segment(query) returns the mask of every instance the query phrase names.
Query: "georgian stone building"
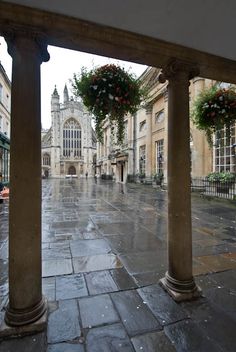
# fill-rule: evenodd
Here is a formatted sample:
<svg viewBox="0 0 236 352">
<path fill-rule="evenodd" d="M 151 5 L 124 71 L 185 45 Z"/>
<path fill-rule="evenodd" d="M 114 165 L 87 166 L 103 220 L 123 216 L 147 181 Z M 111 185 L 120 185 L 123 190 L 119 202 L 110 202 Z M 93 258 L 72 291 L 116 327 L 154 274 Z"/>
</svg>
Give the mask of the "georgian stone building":
<svg viewBox="0 0 236 352">
<path fill-rule="evenodd" d="M 148 180 L 155 175 L 164 174 L 164 181 L 167 182 L 168 113 L 168 102 L 167 83 L 162 84 L 157 80 L 161 70 L 154 68 L 147 68 L 140 78 L 142 83 L 148 90 L 148 102 L 133 116 L 127 116 L 124 121 L 126 130 L 124 142 L 122 146 L 118 146 L 111 142 L 109 125 L 106 125 L 104 131 L 104 143 L 98 145 L 97 171 L 101 174 L 113 174 L 118 182 L 126 182 L 128 175 L 134 175 L 145 176 Z M 212 171 L 235 171 L 235 127 L 231 127 L 231 139 L 227 140 L 225 130 L 214 136 L 215 140 L 213 148 L 209 147 L 207 140 L 203 131 L 197 130 L 190 118 L 190 137 L 191 167 L 191 174 L 192 178 L 205 176 Z M 198 77 L 196 77 L 190 81 L 189 91 L 190 106 L 198 94 L 204 89 L 213 85 L 215 81 Z"/>
<path fill-rule="evenodd" d="M 50 129 L 46 131 L 42 130 L 42 175 L 45 177 L 65 177 L 66 175 L 83 176 L 87 173 L 91 176 L 94 172 L 93 165 L 94 154 L 96 153 L 96 138 L 91 123 L 91 116 L 85 109 L 82 103 L 69 97 L 67 86 L 65 85 L 63 96 L 63 103 L 60 105 L 60 97 L 55 86 L 54 92 L 51 97 L 51 120 L 52 124 Z"/>
<path fill-rule="evenodd" d="M 2 175 L 4 181 L 9 182 L 9 176 L 10 148 L 10 117 L 11 95 L 11 83 L 8 77 L 4 68 L 0 62 L 0 172 Z"/>
</svg>

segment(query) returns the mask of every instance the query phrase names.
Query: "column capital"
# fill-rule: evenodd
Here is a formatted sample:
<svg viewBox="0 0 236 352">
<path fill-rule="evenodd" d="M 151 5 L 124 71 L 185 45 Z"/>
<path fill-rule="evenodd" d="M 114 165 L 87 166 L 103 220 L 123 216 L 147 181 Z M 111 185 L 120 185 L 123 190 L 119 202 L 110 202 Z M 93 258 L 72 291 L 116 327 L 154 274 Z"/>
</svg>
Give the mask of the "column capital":
<svg viewBox="0 0 236 352">
<path fill-rule="evenodd" d="M 172 59 L 162 70 L 158 78 L 158 79 L 160 83 L 165 83 L 167 79 L 168 81 L 174 80 L 181 81 L 182 79 L 186 80 L 186 76 L 188 80 L 189 80 L 198 75 L 199 75 L 199 70 L 198 66 L 191 63 L 174 59 Z"/>
<path fill-rule="evenodd" d="M 50 60 L 50 56 L 47 50 L 47 37 L 42 33 L 36 30 L 19 26 L 9 26 L 5 31 L 4 29 L 3 35 L 7 43 L 8 47 L 8 53 L 13 57 L 17 50 L 21 50 L 28 54 L 37 54 L 41 62 L 46 62 Z"/>
<path fill-rule="evenodd" d="M 150 114 L 152 114 L 153 104 L 154 103 L 150 102 L 146 104 L 145 107 L 145 111 L 147 115 Z"/>
</svg>

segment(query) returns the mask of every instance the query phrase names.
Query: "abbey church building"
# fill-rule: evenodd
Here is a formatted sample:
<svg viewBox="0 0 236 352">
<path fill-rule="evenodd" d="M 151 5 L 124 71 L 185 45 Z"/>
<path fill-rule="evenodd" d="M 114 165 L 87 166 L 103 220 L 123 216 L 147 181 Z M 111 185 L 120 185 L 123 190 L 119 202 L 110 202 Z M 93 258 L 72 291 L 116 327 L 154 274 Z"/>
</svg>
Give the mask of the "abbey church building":
<svg viewBox="0 0 236 352">
<path fill-rule="evenodd" d="M 63 103 L 60 103 L 60 97 L 56 88 L 56 86 L 51 97 L 51 129 L 42 131 L 42 175 L 45 177 L 64 177 L 68 175 L 79 176 L 77 177 L 84 176 L 87 172 L 89 176 L 94 174 L 93 163 L 93 159 L 96 152 L 96 138 L 91 123 L 92 117 L 85 109 L 82 103 L 69 97 L 67 86 L 65 85 L 63 96 Z"/>
</svg>

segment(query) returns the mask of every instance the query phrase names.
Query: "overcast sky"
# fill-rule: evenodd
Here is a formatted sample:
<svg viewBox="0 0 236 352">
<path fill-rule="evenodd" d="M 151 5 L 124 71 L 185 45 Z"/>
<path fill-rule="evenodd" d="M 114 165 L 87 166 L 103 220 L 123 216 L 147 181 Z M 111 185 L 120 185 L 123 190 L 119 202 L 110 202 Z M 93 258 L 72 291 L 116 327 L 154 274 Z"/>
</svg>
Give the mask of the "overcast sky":
<svg viewBox="0 0 236 352">
<path fill-rule="evenodd" d="M 42 127 L 45 128 L 49 128 L 51 124 L 50 105 L 51 95 L 56 84 L 60 97 L 60 101 L 62 102 L 63 96 L 63 91 L 65 84 L 67 84 L 70 97 L 72 94 L 70 80 L 73 76 L 74 73 L 79 73 L 82 66 L 90 68 L 110 63 L 118 64 L 123 67 L 131 73 L 134 73 L 138 76 L 145 70 L 146 66 L 127 62 L 84 53 L 50 46 L 49 45 L 48 50 L 50 54 L 50 61 L 41 65 L 41 97 Z M 11 69 L 12 61 L 7 52 L 7 47 L 4 38 L 0 36 L 0 61 L 11 81 Z"/>
</svg>

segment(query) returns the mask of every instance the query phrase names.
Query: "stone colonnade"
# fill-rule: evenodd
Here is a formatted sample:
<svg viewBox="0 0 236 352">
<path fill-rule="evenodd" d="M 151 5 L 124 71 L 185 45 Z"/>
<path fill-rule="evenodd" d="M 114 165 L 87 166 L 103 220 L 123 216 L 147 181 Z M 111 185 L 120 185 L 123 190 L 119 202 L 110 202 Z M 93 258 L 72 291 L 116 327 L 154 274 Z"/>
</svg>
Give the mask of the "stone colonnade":
<svg viewBox="0 0 236 352">
<path fill-rule="evenodd" d="M 9 302 L 5 316 L 5 320 L 8 326 L 19 327 L 29 326 L 46 316 L 46 304 L 42 296 L 41 275 L 41 134 L 40 111 L 40 64 L 49 59 L 45 43 L 37 36 L 20 35 L 17 31 L 17 35 L 7 35 L 8 48 L 13 60 L 12 85 L 11 145 L 11 187 L 10 210 L 9 249 Z M 169 110 L 168 135 L 168 247 L 169 260 L 168 272 L 161 282 L 165 289 L 177 300 L 189 299 L 200 294 L 192 275 L 191 203 L 190 196 L 190 161 L 189 138 L 189 80 L 195 72 L 189 65 L 179 62 L 173 62 L 164 69 L 160 80 L 169 79 L 168 94 L 169 98 L 168 105 Z"/>
<path fill-rule="evenodd" d="M 8 50 L 13 59 L 12 74 L 11 142 L 10 177 L 11 193 L 9 207 L 9 303 L 6 310 L 5 321 L 9 326 L 24 326 L 39 320 L 47 312 L 47 305 L 42 295 L 41 270 L 41 123 L 40 70 L 41 62 L 50 60 L 44 40 L 36 34 L 13 32 L 5 36 L 8 46 Z"/>
</svg>

